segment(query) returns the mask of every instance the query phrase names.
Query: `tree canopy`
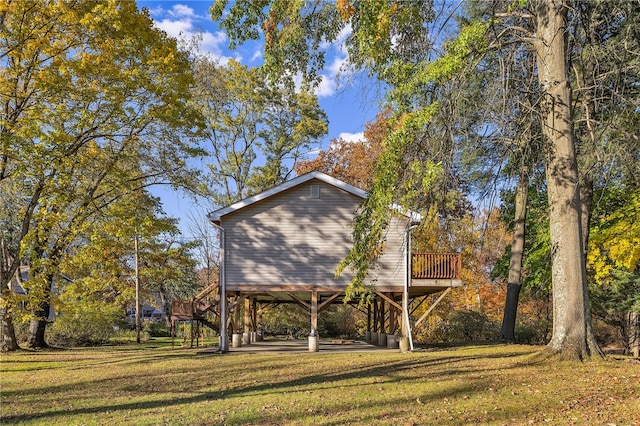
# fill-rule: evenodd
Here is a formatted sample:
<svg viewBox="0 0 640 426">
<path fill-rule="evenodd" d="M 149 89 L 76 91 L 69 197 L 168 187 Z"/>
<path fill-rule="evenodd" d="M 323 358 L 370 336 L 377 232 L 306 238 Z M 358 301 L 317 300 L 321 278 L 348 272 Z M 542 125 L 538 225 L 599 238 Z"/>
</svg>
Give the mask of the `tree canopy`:
<svg viewBox="0 0 640 426">
<path fill-rule="evenodd" d="M 8 284 L 24 260 L 31 266 L 31 296 L 41 295 L 33 307 L 33 346 L 44 345 L 44 321 L 50 300 L 50 285 L 60 259 L 88 220 L 123 195 L 157 182 L 180 184 L 189 179 L 185 158 L 200 152 L 190 136 L 200 117 L 188 104 L 191 77 L 188 54 L 177 48 L 176 41 L 155 28 L 148 14 L 137 10 L 135 4 L 127 1 L 75 3 L 52 2 L 4 2 L 0 7 L 0 101 L 3 107 L 0 122 L 0 184 L 9 196 L 4 198 L 0 217 L 10 225 L 2 229 L 3 257 L 0 270 L 1 279 L 4 346 L 14 347 L 10 323 L 11 299 Z"/>
</svg>

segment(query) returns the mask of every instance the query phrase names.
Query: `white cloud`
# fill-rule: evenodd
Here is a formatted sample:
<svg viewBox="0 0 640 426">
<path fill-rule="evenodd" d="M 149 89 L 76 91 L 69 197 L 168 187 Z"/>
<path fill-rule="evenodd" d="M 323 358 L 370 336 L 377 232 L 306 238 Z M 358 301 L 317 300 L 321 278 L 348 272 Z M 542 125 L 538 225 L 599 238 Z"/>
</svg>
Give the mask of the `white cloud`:
<svg viewBox="0 0 640 426">
<path fill-rule="evenodd" d="M 162 8 L 163 7 L 159 5 L 153 8 L 147 8 L 149 11 L 151 17 L 161 16 L 164 12 L 164 9 Z"/>
<path fill-rule="evenodd" d="M 319 84 L 315 89 L 315 94 L 319 97 L 328 97 L 332 96 L 336 93 L 337 87 L 336 80 L 325 75 L 321 75 L 321 80 Z"/>
<path fill-rule="evenodd" d="M 183 17 L 193 18 L 197 18 L 197 16 L 192 8 L 188 6 L 180 4 L 177 4 L 173 5 L 172 9 L 168 11 L 169 15 L 176 17 L 182 18 Z"/>
<path fill-rule="evenodd" d="M 344 71 L 347 69 L 348 61 L 348 57 L 344 56 L 345 57 L 337 56 L 336 54 L 336 56 L 332 62 L 327 68 L 327 69 L 331 74 L 331 75 L 335 76 Z"/>
<path fill-rule="evenodd" d="M 262 46 L 260 46 L 260 48 L 255 50 L 250 60 L 250 62 L 254 62 L 263 58 L 263 53 Z"/>
<path fill-rule="evenodd" d="M 152 16 L 154 16 L 155 24 L 158 28 L 164 31 L 171 37 L 178 39 L 180 42 L 187 43 L 193 40 L 198 40 L 198 49 L 201 54 L 209 56 L 223 66 L 232 58 L 241 61 L 241 57 L 239 53 L 229 56 L 224 53 L 224 48 L 228 42 L 228 38 L 224 32 L 220 31 L 213 32 L 209 31 L 205 31 L 200 27 L 200 23 L 210 24 L 207 16 L 201 16 L 195 13 L 192 7 L 180 4 L 174 4 L 170 10 L 163 10 L 160 8 L 154 8 Z"/>
<path fill-rule="evenodd" d="M 338 135 L 338 140 L 341 140 L 345 142 L 358 142 L 366 140 L 366 139 L 363 132 L 353 133 L 343 132 Z"/>
<path fill-rule="evenodd" d="M 322 46 L 326 51 L 328 65 L 324 68 L 328 79 L 332 80 L 333 87 L 331 92 L 322 92 L 327 94 L 323 96 L 332 96 L 337 90 L 342 80 L 346 78 L 354 72 L 353 66 L 350 64 L 348 52 L 345 43 L 346 39 L 352 32 L 352 27 L 348 23 L 340 32 L 336 38 L 332 43 L 323 43 Z"/>
<path fill-rule="evenodd" d="M 349 23 L 341 30 L 337 37 L 335 42 L 334 43 L 340 51 L 346 52 L 346 49 L 345 42 L 347 38 L 352 32 L 352 28 L 350 23 Z"/>
<path fill-rule="evenodd" d="M 321 151 L 321 148 L 316 148 L 311 150 L 310 150 L 304 154 L 308 158 L 317 156 Z"/>
<path fill-rule="evenodd" d="M 193 23 L 189 20 L 176 20 L 164 19 L 160 21 L 156 21 L 156 26 L 160 29 L 164 31 L 171 37 L 175 38 L 179 38 L 193 31 Z"/>
<path fill-rule="evenodd" d="M 212 53 L 222 55 L 222 51 L 221 46 L 225 46 L 228 41 L 228 37 L 223 31 L 218 31 L 214 33 L 209 32 L 205 32 L 201 33 L 201 38 L 200 49 Z"/>
<path fill-rule="evenodd" d="M 333 79 L 325 75 L 320 75 L 320 83 L 314 88 L 314 92 L 316 96 L 321 97 L 328 97 L 333 96 L 336 92 L 337 87 L 335 79 Z M 302 82 L 303 78 L 301 73 L 297 73 L 293 76 L 293 80 L 296 92 L 300 91 L 302 86 Z"/>
</svg>

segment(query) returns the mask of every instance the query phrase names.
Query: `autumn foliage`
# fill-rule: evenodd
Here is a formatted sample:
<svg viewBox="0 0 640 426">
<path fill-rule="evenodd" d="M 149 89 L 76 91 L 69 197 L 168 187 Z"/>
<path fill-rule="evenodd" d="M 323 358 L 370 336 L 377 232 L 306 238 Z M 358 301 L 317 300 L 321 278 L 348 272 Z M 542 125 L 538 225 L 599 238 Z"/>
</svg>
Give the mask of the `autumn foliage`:
<svg viewBox="0 0 640 426">
<path fill-rule="evenodd" d="M 361 189 L 368 190 L 371 186 L 373 175 L 373 169 L 382 149 L 382 142 L 389 129 L 390 112 L 382 112 L 377 115 L 375 122 L 367 123 L 364 134 L 364 139 L 360 141 L 350 142 L 340 139 L 332 141 L 328 149 L 319 153 L 317 157 L 311 160 L 298 162 L 295 168 L 296 173 L 300 175 L 314 171 L 321 171 Z"/>
<path fill-rule="evenodd" d="M 497 324 L 501 319 L 506 287 L 506 281 L 492 279 L 491 273 L 497 261 L 501 258 L 506 246 L 510 242 L 511 234 L 504 223 L 500 218 L 496 209 L 480 212 L 470 209 L 460 218 L 443 217 L 434 205 L 429 211 L 423 223 L 414 233 L 413 252 L 462 252 L 462 287 L 454 288 L 438 305 L 416 331 L 418 340 L 429 342 L 439 341 L 484 339 L 497 337 Z M 435 301 L 439 294 L 428 297 L 415 312 L 415 317 L 419 317 Z"/>
</svg>

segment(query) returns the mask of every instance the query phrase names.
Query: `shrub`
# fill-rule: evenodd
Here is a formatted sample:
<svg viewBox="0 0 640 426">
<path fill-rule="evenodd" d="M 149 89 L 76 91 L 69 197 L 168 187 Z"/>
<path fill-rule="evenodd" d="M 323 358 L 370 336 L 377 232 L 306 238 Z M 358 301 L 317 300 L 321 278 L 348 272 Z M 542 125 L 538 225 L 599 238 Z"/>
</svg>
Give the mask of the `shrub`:
<svg viewBox="0 0 640 426">
<path fill-rule="evenodd" d="M 545 318 L 538 318 L 525 315 L 518 315 L 515 331 L 516 343 L 526 344 L 543 345 L 548 343 L 550 327 L 549 321 Z"/>
<path fill-rule="evenodd" d="M 419 343 L 446 343 L 451 342 L 451 336 L 449 330 L 449 321 L 438 316 L 434 316 L 427 319 L 412 330 L 414 336 L 414 340 Z"/>
<path fill-rule="evenodd" d="M 66 306 L 66 310 L 56 318 L 48 329 L 47 339 L 49 344 L 56 346 L 90 346 L 108 343 L 115 334 L 121 323 L 120 318 L 122 311 L 119 307 L 102 303 L 92 302 L 88 303 L 83 301 L 71 306 Z"/>
<path fill-rule="evenodd" d="M 48 339 L 48 343 L 54 346 L 89 346 L 108 343 L 115 333 L 114 324 L 111 322 L 96 318 L 90 313 L 82 315 L 62 315 L 53 322 L 49 328 Z"/>
<path fill-rule="evenodd" d="M 149 321 L 144 324 L 143 331 L 147 333 L 152 337 L 171 337 L 171 332 L 170 327 L 163 321 Z"/>
<path fill-rule="evenodd" d="M 447 316 L 433 315 L 413 330 L 416 342 L 423 343 L 447 343 L 462 342 L 484 340 L 491 340 L 497 337 L 500 325 L 492 321 L 484 313 L 471 310 L 459 310 L 453 311 Z"/>
<path fill-rule="evenodd" d="M 364 335 L 366 328 L 366 318 L 364 314 L 351 306 L 343 305 L 337 305 L 330 307 L 322 313 L 319 318 L 319 328 L 323 331 L 322 335 L 329 337 L 337 337 L 349 339 Z"/>
<path fill-rule="evenodd" d="M 467 341 L 488 340 L 496 338 L 499 329 L 497 325 L 490 321 L 486 314 L 477 311 L 469 310 L 464 310 L 460 311 L 456 311 L 451 315 L 449 331 L 453 341 Z"/>
</svg>

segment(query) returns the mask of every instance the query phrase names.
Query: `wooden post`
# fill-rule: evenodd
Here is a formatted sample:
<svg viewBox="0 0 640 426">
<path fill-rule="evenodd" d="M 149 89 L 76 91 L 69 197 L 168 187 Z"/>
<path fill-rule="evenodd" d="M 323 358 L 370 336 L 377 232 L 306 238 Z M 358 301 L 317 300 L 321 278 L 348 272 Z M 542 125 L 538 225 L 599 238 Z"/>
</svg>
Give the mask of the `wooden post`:
<svg viewBox="0 0 640 426">
<path fill-rule="evenodd" d="M 241 333 L 240 323 L 240 300 L 238 300 L 234 308 L 234 331 L 236 334 Z"/>
<path fill-rule="evenodd" d="M 380 324 L 380 333 L 384 334 L 386 333 L 385 322 L 385 303 L 384 299 L 380 298 L 380 305 L 379 312 L 380 320 L 379 318 Z"/>
<path fill-rule="evenodd" d="M 263 314 L 263 306 L 260 302 L 260 304 L 258 304 L 257 315 L 257 331 L 258 335 L 257 340 L 263 340 L 264 336 Z"/>
<path fill-rule="evenodd" d="M 242 344 L 245 345 L 249 345 L 251 342 L 250 334 L 251 310 L 251 301 L 249 297 L 244 298 L 244 321 L 243 325 Z"/>
<path fill-rule="evenodd" d="M 636 312 L 628 312 L 629 345 L 631 354 L 635 358 L 640 358 L 640 313 Z"/>
<path fill-rule="evenodd" d="M 408 337 L 408 329 L 409 331 L 408 322 L 408 296 L 407 292 L 403 292 L 402 299 L 402 309 L 401 316 L 402 314 L 401 327 L 401 335 L 404 337 Z"/>
<path fill-rule="evenodd" d="M 251 310 L 251 301 L 249 298 L 245 298 L 244 305 L 244 333 L 248 333 L 250 332 Z"/>
<path fill-rule="evenodd" d="M 373 301 L 373 332 L 378 332 L 378 324 L 379 320 L 378 311 L 378 307 L 377 300 L 378 302 L 378 297 L 376 296 Z"/>
<path fill-rule="evenodd" d="M 395 334 L 396 328 L 397 328 L 396 323 L 396 308 L 391 303 L 389 306 L 389 329 L 388 327 L 389 334 Z M 388 297 L 392 299 L 393 299 L 393 293 L 388 293 Z"/>
<path fill-rule="evenodd" d="M 318 292 L 314 290 L 314 291 L 311 292 L 311 306 L 310 310 L 311 316 L 311 330 L 315 330 L 316 334 L 317 333 L 318 327 Z"/>
<path fill-rule="evenodd" d="M 252 300 L 251 319 L 251 332 L 257 332 L 257 301 L 254 297 Z"/>
<path fill-rule="evenodd" d="M 310 313 L 311 315 L 311 331 L 308 337 L 308 346 L 310 352 L 317 352 L 319 349 L 318 341 L 319 343 L 318 326 L 318 292 L 314 290 L 311 293 Z"/>
</svg>

